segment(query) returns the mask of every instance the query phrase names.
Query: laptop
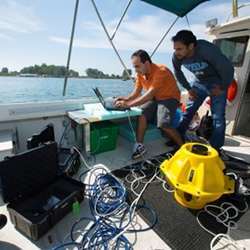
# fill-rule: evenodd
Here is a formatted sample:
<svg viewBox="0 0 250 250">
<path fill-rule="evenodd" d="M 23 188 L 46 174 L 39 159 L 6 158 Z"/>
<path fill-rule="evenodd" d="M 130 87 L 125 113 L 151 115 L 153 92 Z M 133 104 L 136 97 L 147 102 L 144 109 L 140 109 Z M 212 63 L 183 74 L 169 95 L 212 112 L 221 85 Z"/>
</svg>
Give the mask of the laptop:
<svg viewBox="0 0 250 250">
<path fill-rule="evenodd" d="M 93 88 L 94 93 L 95 93 L 99 100 L 102 105 L 106 110 L 111 111 L 113 110 L 120 111 L 130 110 L 130 108 L 119 107 L 115 106 L 115 97 L 109 97 L 104 99 L 98 88 L 96 87 L 97 88 Z"/>
</svg>

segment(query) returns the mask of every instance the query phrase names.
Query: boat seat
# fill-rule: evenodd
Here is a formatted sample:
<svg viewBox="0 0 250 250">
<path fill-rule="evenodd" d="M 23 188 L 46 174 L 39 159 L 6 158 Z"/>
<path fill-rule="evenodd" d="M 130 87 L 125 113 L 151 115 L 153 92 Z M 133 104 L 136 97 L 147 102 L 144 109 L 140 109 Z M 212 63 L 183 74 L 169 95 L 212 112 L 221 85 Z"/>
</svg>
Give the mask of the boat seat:
<svg viewBox="0 0 250 250">
<path fill-rule="evenodd" d="M 0 161 L 2 161 L 6 156 L 10 156 L 13 155 L 14 151 L 13 136 L 13 131 L 11 130 L 3 130 L 1 131 L 0 132 Z"/>
<path fill-rule="evenodd" d="M 156 125 L 152 124 L 149 124 L 147 129 L 145 133 L 144 140 L 144 142 L 148 142 L 154 140 L 161 139 L 162 137 L 162 135 L 160 129 L 157 128 Z M 124 138 L 131 142 L 135 142 L 134 134 L 133 133 L 129 124 L 130 123 L 125 123 L 127 124 L 122 124 L 119 129 L 119 134 Z M 136 124 L 134 121 L 132 124 L 135 133 L 136 129 Z"/>
</svg>

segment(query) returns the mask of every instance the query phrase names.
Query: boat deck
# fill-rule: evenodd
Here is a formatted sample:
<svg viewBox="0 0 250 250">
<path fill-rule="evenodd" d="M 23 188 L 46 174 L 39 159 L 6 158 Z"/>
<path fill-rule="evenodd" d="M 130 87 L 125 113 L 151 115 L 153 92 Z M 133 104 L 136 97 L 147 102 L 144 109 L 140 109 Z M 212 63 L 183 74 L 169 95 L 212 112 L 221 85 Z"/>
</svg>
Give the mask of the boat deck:
<svg viewBox="0 0 250 250">
<path fill-rule="evenodd" d="M 51 249 L 58 245 L 69 240 L 69 233 L 73 223 L 82 216 L 90 216 L 90 212 L 88 200 L 86 197 L 85 199 L 81 204 L 81 214 L 77 217 L 70 213 L 57 224 L 45 235 L 37 241 L 32 241 L 25 237 L 24 235 L 17 231 L 11 223 L 9 217 L 7 225 L 0 231 L 0 250 L 8 250 L 27 249 L 31 250 L 40 249 Z M 116 150 L 99 154 L 89 164 L 101 163 L 107 166 L 111 170 L 119 169 L 130 164 L 135 163 L 135 161 L 130 160 L 133 145 L 123 138 L 119 137 L 118 140 L 118 144 Z M 159 249 L 166 250 L 172 248 L 152 229 L 142 233 L 132 234 L 126 234 L 126 236 L 131 242 L 135 242 L 134 247 L 135 250 L 161 250 Z M 231 152 L 237 156 L 243 157 L 250 162 L 250 140 L 239 137 L 227 137 L 225 150 Z M 145 159 L 148 159 L 166 152 L 170 149 L 165 144 L 165 140 L 162 139 L 153 141 L 146 144 L 147 152 Z M 250 236 L 245 232 L 233 232 L 237 234 L 236 240 L 247 249 L 250 249 Z M 239 222 L 250 229 L 249 225 L 250 219 L 250 211 L 247 211 L 242 217 Z M 137 214 L 137 224 L 144 227 L 146 224 L 145 220 Z M 0 204 L 0 213 L 8 215 L 5 204 Z M 83 167 L 80 171 L 79 174 L 87 169 Z M 166 210 L 166 216 L 171 216 L 171 214 Z M 88 225 L 82 225 L 83 229 Z"/>
</svg>

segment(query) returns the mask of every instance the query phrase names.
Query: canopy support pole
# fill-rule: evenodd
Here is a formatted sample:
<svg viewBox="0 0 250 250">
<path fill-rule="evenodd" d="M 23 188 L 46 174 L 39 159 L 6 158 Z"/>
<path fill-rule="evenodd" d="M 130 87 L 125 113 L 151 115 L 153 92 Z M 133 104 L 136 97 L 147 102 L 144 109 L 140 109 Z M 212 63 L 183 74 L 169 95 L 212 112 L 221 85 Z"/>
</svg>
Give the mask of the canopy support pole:
<svg viewBox="0 0 250 250">
<path fill-rule="evenodd" d="M 71 35 L 69 47 L 67 62 L 66 70 L 65 74 L 64 83 L 63 92 L 63 96 L 65 96 L 66 92 L 67 82 L 69 73 L 69 69 L 71 56 L 73 41 L 74 37 L 75 27 L 77 15 L 79 3 L 79 0 L 76 0 L 74 13 L 72 29 L 71 31 Z"/>
<path fill-rule="evenodd" d="M 126 14 L 129 7 L 133 0 L 130 0 L 126 8 L 125 9 L 123 14 L 119 21 L 117 26 L 116 27 L 112 36 L 111 35 L 111 40 L 113 40 L 120 25 L 123 19 Z"/>
<path fill-rule="evenodd" d="M 100 14 L 94 0 L 91 0 L 92 3 L 97 15 L 100 22 L 104 30 L 109 41 L 117 56 L 120 62 L 124 68 L 125 72 L 126 72 L 128 77 L 130 78 L 128 79 L 132 79 L 130 74 L 129 73 L 127 68 L 121 57 L 112 40 L 108 32 L 106 27 Z"/>
<path fill-rule="evenodd" d="M 238 17 L 238 0 L 233 0 L 232 3 L 232 11 L 234 19 L 236 17 Z"/>
<path fill-rule="evenodd" d="M 187 15 L 185 15 L 185 18 L 189 28 L 191 31 L 191 28 L 189 20 Z"/>
<path fill-rule="evenodd" d="M 179 18 L 178 15 L 172 24 L 171 24 L 169 28 L 165 33 L 161 39 L 152 53 L 150 57 L 152 58 L 155 53 L 159 47 L 166 37 L 167 35 L 175 24 Z"/>
</svg>

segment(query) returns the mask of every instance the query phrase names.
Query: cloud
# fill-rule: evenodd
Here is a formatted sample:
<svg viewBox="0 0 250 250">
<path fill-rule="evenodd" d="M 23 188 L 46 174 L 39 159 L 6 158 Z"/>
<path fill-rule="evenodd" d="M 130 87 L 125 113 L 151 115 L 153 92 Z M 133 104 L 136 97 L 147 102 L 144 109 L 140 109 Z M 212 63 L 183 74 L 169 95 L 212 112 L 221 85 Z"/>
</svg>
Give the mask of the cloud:
<svg viewBox="0 0 250 250">
<path fill-rule="evenodd" d="M 128 50 L 140 48 L 153 48 L 155 38 L 156 34 L 159 38 L 159 33 L 155 31 L 154 25 L 162 26 L 161 30 L 163 31 L 163 26 L 158 18 L 153 16 L 143 16 L 134 20 L 126 19 L 118 31 L 114 41 L 115 44 L 119 50 Z M 98 48 L 102 49 L 111 48 L 107 38 L 102 28 L 98 22 L 91 22 L 89 21 L 82 24 L 83 29 L 87 35 L 82 38 L 77 37 L 74 41 L 74 46 L 84 48 Z M 68 44 L 69 42 L 68 38 L 55 36 L 50 37 L 51 41 L 60 43 L 64 44 Z M 111 36 L 116 24 L 115 19 L 106 24 Z"/>
<path fill-rule="evenodd" d="M 36 15 L 35 16 L 34 10 L 30 3 L 25 4 L 21 4 L 16 1 L 12 0 L 1 0 L 0 11 L 0 31 L 6 35 L 6 33 L 10 34 L 21 33 L 30 33 L 34 32 L 39 31 L 42 29 L 42 25 L 40 21 Z"/>
<path fill-rule="evenodd" d="M 80 39 L 76 38 L 73 43 L 74 47 L 83 48 L 96 48 L 107 49 L 111 47 L 109 45 L 108 47 L 108 43 L 105 47 L 105 43 L 102 42 L 102 43 L 98 40 L 93 40 L 88 38 L 84 39 Z M 69 45 L 69 38 L 55 36 L 51 36 L 50 38 L 49 36 L 49 40 L 60 44 Z"/>
<path fill-rule="evenodd" d="M 228 19 L 228 18 L 232 19 L 232 2 L 230 1 L 223 2 L 216 1 L 216 3 L 212 1 L 210 2 L 206 2 L 202 4 L 196 8 L 189 14 L 190 18 L 195 21 L 195 23 L 199 22 L 199 20 L 206 20 L 214 18 L 218 18 L 219 23 L 225 23 Z M 239 11 L 239 16 L 242 17 L 250 14 L 249 13 L 250 6 L 242 8 L 239 8 L 238 13 Z M 249 0 L 243 0 L 239 1 L 238 6 L 250 4 Z"/>
<path fill-rule="evenodd" d="M 153 51 L 158 42 L 169 27 L 172 22 L 173 22 L 173 18 L 168 18 L 161 16 L 144 15 L 135 19 L 131 19 L 128 17 L 124 20 L 113 41 L 118 50 L 126 50 L 145 49 L 149 51 Z M 77 37 L 74 41 L 74 47 L 87 48 L 91 48 L 106 49 L 111 47 L 105 34 L 102 28 L 98 22 L 93 22 L 89 21 L 82 24 L 81 27 L 85 33 L 84 38 Z M 176 31 L 183 28 L 181 22 L 176 24 L 173 30 L 166 39 L 160 49 L 161 52 L 167 52 L 172 51 L 172 44 L 170 38 Z M 48 38 L 51 41 L 63 44 L 69 44 L 69 39 L 65 37 L 56 36 L 52 36 Z M 117 20 L 112 20 L 106 24 L 111 36 L 116 26 Z M 192 25 L 193 31 L 201 34 L 204 30 L 205 25 L 201 24 Z M 184 28 L 187 28 L 186 24 Z"/>
<path fill-rule="evenodd" d="M 134 18 L 127 15 L 120 27 L 114 40 L 114 43 L 118 50 L 129 50 L 144 49 L 148 51 L 153 51 L 159 41 L 174 20 L 174 17 L 166 12 L 159 12 L 159 15 L 144 15 Z M 191 29 L 199 39 L 209 39 L 209 38 L 206 32 L 205 21 L 206 21 L 214 17 L 220 17 L 219 22 L 225 22 L 231 11 L 231 2 L 218 3 L 213 5 L 209 2 L 199 6 L 190 13 L 189 17 Z M 74 41 L 74 47 L 85 48 L 107 49 L 111 47 L 97 18 L 95 21 L 86 21 L 80 25 L 83 36 L 78 35 Z M 179 29 L 187 29 L 189 28 L 184 17 L 183 19 L 179 19 L 162 44 L 159 48 L 159 52 L 173 52 L 171 38 Z M 69 38 L 55 35 L 48 38 L 50 41 L 63 44 L 69 44 Z M 106 22 L 107 29 L 111 35 L 115 28 L 118 21 L 118 19 L 113 19 Z"/>
<path fill-rule="evenodd" d="M 8 40 L 12 40 L 12 37 L 9 36 L 5 34 L 1 34 L 0 32 L 0 38 L 3 39 Z"/>
</svg>

